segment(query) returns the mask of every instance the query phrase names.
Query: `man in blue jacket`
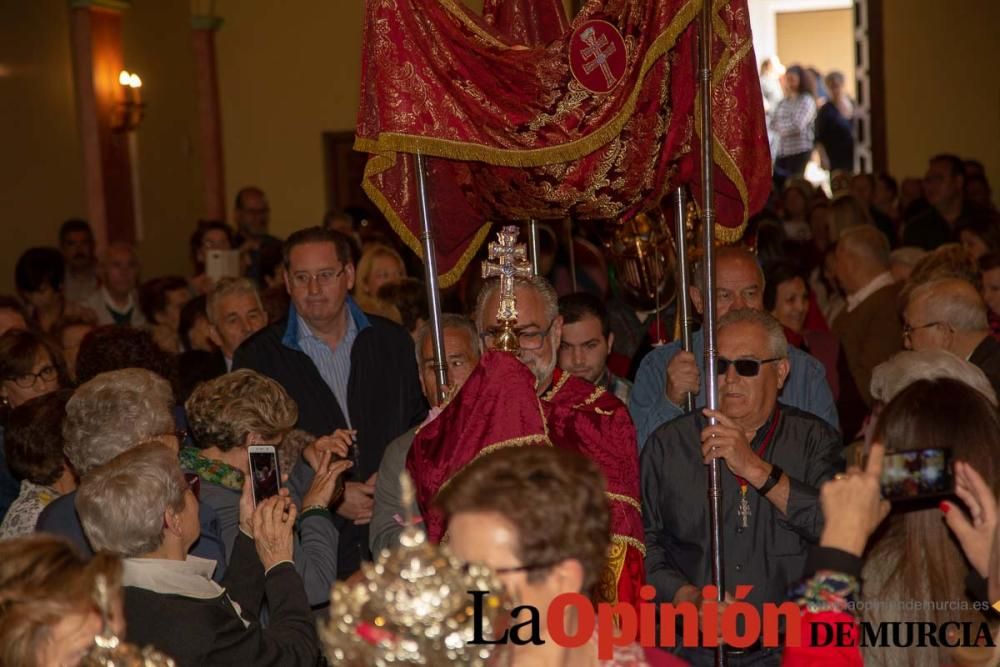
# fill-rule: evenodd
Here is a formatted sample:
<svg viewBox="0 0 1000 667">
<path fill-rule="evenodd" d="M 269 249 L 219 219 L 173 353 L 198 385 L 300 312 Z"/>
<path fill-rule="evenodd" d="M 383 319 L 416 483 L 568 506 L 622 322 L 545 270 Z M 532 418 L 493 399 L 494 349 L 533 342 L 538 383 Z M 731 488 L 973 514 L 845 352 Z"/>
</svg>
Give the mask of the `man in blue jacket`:
<svg viewBox="0 0 1000 667">
<path fill-rule="evenodd" d="M 700 408 L 705 405 L 705 392 L 702 379 L 704 371 L 704 342 L 702 331 L 692 334 L 692 353 L 683 352 L 679 340 L 657 348 L 648 354 L 640 365 L 629 400 L 629 409 L 637 430 L 639 449 L 643 447 L 648 437 L 658 426 L 683 414 L 686 393 L 695 393 L 695 405 Z M 742 248 L 724 247 L 716 249 L 716 312 L 719 319 L 731 309 L 747 308 L 763 310 L 764 275 L 753 254 Z M 837 410 L 821 361 L 792 346 L 789 350 L 790 372 L 780 396 L 781 402 L 814 414 L 839 430 Z M 703 311 L 702 279 L 700 267 L 696 266 L 690 296 L 695 308 L 700 315 Z"/>
<path fill-rule="evenodd" d="M 339 534 L 338 578 L 345 578 L 359 569 L 362 560 L 370 559 L 367 528 L 372 516 L 376 474 L 387 444 L 422 421 L 428 409 L 420 387 L 412 338 L 404 328 L 388 319 L 364 313 L 349 295 L 356 273 L 348 239 L 341 233 L 316 227 L 296 231 L 284 242 L 284 281 L 291 300 L 288 316 L 251 336 L 234 352 L 233 369 L 250 368 L 279 382 L 297 404 L 299 412 L 298 428 L 319 437 L 343 428 L 355 431 L 354 464 L 348 475 L 344 494 L 336 509 Z"/>
</svg>

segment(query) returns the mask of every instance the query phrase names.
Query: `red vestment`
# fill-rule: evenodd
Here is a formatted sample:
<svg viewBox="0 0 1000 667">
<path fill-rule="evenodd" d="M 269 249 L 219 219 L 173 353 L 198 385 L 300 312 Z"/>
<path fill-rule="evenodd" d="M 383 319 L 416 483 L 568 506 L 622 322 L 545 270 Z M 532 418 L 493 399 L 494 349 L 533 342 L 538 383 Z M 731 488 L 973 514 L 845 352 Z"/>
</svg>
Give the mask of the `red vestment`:
<svg viewBox="0 0 1000 667">
<path fill-rule="evenodd" d="M 600 593 L 603 600 L 639 603 L 639 589 L 644 581 L 644 536 L 640 509 L 638 455 L 635 429 L 624 404 L 605 390 L 556 369 L 551 387 L 539 399 L 535 390 L 535 378 L 531 371 L 514 357 L 506 353 L 488 352 L 452 401 L 436 417 L 417 432 L 407 458 L 406 468 L 413 479 L 429 538 L 438 542 L 445 533 L 444 516 L 431 505 L 435 495 L 461 470 L 479 456 L 502 447 L 542 445 L 562 447 L 579 452 L 597 464 L 606 478 L 611 515 L 612 542 L 607 569 L 601 576 Z"/>
</svg>

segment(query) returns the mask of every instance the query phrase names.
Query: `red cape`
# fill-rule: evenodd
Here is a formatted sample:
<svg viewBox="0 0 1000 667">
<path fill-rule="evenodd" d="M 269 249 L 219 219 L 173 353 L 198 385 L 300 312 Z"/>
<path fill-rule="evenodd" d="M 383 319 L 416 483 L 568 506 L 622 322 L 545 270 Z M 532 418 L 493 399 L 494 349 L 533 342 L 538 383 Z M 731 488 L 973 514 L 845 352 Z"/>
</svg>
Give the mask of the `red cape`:
<svg viewBox="0 0 1000 667">
<path fill-rule="evenodd" d="M 541 445 L 552 445 L 577 451 L 595 462 L 605 475 L 611 511 L 612 544 L 608 567 L 601 579 L 601 595 L 607 601 L 639 602 L 638 590 L 644 581 L 644 537 L 640 510 L 638 455 L 634 426 L 623 403 L 603 389 L 557 370 L 551 388 L 540 398 L 536 395 L 534 374 L 514 357 L 505 353 L 488 352 L 452 401 L 433 420 L 418 431 L 407 458 L 407 469 L 414 481 L 419 505 L 424 511 L 425 526 L 432 540 L 439 541 L 445 532 L 444 517 L 431 504 L 438 491 L 472 460 L 501 447 Z"/>
</svg>

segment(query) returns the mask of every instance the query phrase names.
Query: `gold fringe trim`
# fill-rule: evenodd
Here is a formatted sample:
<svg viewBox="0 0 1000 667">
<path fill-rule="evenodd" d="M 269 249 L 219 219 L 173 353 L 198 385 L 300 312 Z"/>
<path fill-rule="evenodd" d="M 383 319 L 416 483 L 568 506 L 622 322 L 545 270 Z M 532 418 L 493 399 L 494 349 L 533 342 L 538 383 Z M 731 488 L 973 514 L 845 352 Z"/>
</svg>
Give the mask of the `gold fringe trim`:
<svg viewBox="0 0 1000 667">
<path fill-rule="evenodd" d="M 574 408 L 578 408 L 586 406 L 591 404 L 597 400 L 600 396 L 607 392 L 603 387 L 596 387 L 594 391 L 587 397 L 584 402 L 573 406 Z"/>
<path fill-rule="evenodd" d="M 570 375 L 569 373 L 563 372 L 559 380 L 541 399 L 544 401 L 551 401 L 554 397 L 563 387 L 569 379 Z"/>
<path fill-rule="evenodd" d="M 646 549 L 644 544 L 638 540 L 632 537 L 618 534 L 613 534 L 611 538 L 612 542 L 617 542 L 626 544 L 635 548 L 645 557 L 646 553 Z"/>
<path fill-rule="evenodd" d="M 641 506 L 639 501 L 629 496 L 608 492 L 604 494 L 611 500 L 625 503 L 633 507 L 642 513 Z"/>
<path fill-rule="evenodd" d="M 397 159 L 397 153 L 387 153 L 385 154 L 373 154 L 366 164 L 362 181 L 363 190 L 384 215 L 392 228 L 408 247 L 423 261 L 423 250 L 422 243 L 404 223 L 388 200 L 372 179 L 394 166 Z M 488 222 L 479 228 L 460 258 L 450 270 L 438 276 L 441 289 L 449 287 L 458 281 L 488 236 L 492 225 Z"/>
<path fill-rule="evenodd" d="M 559 145 L 533 149 L 500 149 L 475 143 L 387 132 L 379 134 L 376 139 L 357 137 L 354 146 L 355 150 L 371 153 L 407 152 L 463 161 L 477 161 L 498 166 L 519 167 L 535 167 L 571 161 L 593 152 L 617 136 L 633 114 L 647 74 L 661 57 L 671 49 L 680 35 L 697 15 L 702 0 L 689 0 L 680 10 L 662 34 L 657 37 L 646 52 L 635 85 L 619 112 L 609 121 L 587 136 Z"/>
</svg>

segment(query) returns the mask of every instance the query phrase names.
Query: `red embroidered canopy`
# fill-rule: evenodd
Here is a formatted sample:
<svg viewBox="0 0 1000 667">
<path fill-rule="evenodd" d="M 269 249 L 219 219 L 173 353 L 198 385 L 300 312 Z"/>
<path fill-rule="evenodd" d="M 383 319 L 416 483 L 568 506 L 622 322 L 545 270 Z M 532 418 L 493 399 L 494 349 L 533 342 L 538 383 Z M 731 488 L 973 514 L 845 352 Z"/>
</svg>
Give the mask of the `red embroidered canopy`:
<svg viewBox="0 0 1000 667">
<path fill-rule="evenodd" d="M 434 223 L 442 287 L 457 280 L 489 231 L 489 221 L 561 218 L 623 220 L 654 207 L 669 190 L 686 182 L 700 198 L 697 74 L 697 22 L 703 0 L 589 0 L 570 25 L 563 19 L 558 0 L 486 0 L 484 17 L 475 14 L 458 0 L 367 0 L 361 96 L 355 149 L 370 153 L 362 186 L 404 241 L 421 255 L 413 152 L 426 155 L 431 216 Z M 737 240 L 749 215 L 762 207 L 770 187 L 771 167 L 745 0 L 713 0 L 713 153 L 717 220 L 722 240 Z M 621 33 L 626 50 L 624 70 L 607 93 L 595 93 L 581 85 L 570 71 L 570 43 L 578 26 L 598 18 Z M 599 44 L 591 32 L 589 45 Z"/>
</svg>

